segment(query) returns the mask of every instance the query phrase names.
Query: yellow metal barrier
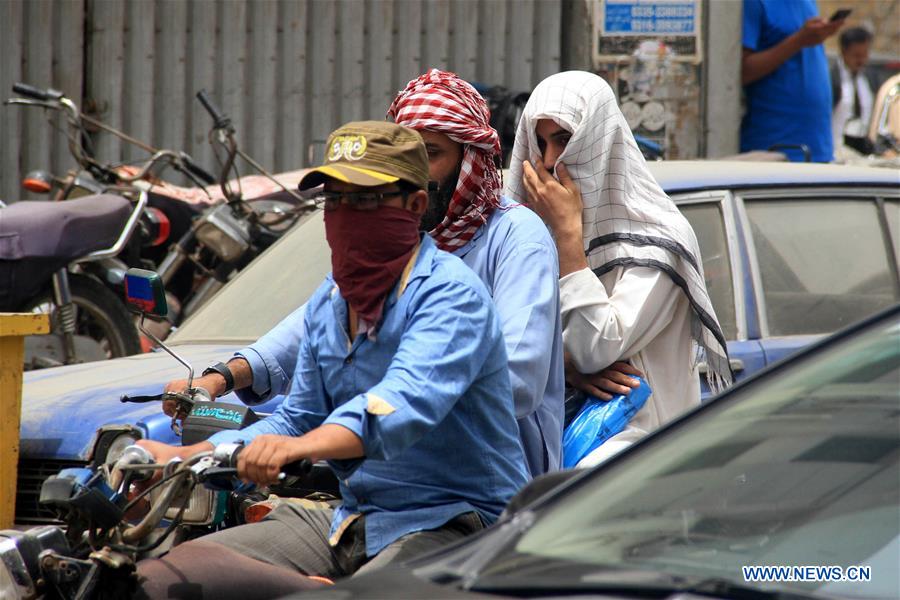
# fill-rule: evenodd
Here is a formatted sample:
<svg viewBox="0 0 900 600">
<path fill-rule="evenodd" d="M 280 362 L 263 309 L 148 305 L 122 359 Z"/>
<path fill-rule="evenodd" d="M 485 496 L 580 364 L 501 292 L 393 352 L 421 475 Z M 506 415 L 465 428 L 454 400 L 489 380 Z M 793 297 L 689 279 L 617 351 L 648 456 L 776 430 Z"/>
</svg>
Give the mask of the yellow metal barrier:
<svg viewBox="0 0 900 600">
<path fill-rule="evenodd" d="M 15 501 L 20 432 L 22 377 L 24 354 L 24 337 L 28 335 L 49 333 L 49 319 L 47 315 L 34 314 L 0 313 L 0 529 L 11 527 L 14 523 Z"/>
</svg>

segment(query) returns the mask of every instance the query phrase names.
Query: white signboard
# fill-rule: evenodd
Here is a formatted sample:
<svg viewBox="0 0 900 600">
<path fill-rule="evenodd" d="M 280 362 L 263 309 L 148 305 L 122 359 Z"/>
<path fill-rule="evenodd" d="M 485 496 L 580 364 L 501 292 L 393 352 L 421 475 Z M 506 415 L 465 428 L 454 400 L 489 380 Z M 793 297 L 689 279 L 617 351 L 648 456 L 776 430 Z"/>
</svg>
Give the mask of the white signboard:
<svg viewBox="0 0 900 600">
<path fill-rule="evenodd" d="M 593 0 L 591 6 L 593 13 L 593 44 L 595 63 L 622 61 L 634 54 L 641 42 L 650 39 L 662 41 L 670 51 L 671 58 L 676 61 L 698 62 L 701 55 L 702 8 L 700 0 Z"/>
</svg>

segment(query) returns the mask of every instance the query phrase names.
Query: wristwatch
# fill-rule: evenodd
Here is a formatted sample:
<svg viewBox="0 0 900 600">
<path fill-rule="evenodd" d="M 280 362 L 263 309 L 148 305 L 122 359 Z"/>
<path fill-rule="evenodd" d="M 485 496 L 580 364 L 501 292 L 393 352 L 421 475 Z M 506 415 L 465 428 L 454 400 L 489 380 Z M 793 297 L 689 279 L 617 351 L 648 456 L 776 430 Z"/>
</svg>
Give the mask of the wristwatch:
<svg viewBox="0 0 900 600">
<path fill-rule="evenodd" d="M 207 367 L 202 373 L 202 377 L 212 373 L 219 373 L 225 380 L 226 386 L 221 395 L 227 394 L 233 390 L 234 384 L 234 378 L 232 373 L 226 364 L 221 362 L 219 362 Z"/>
</svg>

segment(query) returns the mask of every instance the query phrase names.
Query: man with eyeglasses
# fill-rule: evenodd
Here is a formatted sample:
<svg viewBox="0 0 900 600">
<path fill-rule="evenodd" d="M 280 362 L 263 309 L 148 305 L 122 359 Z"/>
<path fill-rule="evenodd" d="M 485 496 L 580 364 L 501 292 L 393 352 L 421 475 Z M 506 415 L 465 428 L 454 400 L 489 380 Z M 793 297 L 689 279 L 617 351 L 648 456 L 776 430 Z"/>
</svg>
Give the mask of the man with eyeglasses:
<svg viewBox="0 0 900 600">
<path fill-rule="evenodd" d="M 179 546 L 162 559 L 141 562 L 138 569 L 145 598 L 169 597 L 172 589 L 191 587 L 198 597 L 221 598 L 240 590 L 240 598 L 275 597 L 305 583 L 304 575 L 343 576 L 405 560 L 479 530 L 496 519 L 509 499 L 527 480 L 513 405 L 504 341 L 499 320 L 485 285 L 459 258 L 438 250 L 432 238 L 419 232 L 419 221 L 427 206 L 428 158 L 420 134 L 389 122 L 349 122 L 330 136 L 325 164 L 303 177 L 301 189 L 325 184 L 321 198 L 333 270 L 307 303 L 298 360 L 290 393 L 273 415 L 243 430 L 216 433 L 207 441 L 181 448 L 150 441 L 139 442 L 160 461 L 189 456 L 222 443 L 249 441 L 239 458 L 238 476 L 262 486 L 276 482 L 282 465 L 302 459 L 327 460 L 340 481 L 342 504 L 335 509 L 284 503 L 262 521 L 222 531 Z M 211 574 L 208 566 L 229 557 L 229 569 Z"/>
<path fill-rule="evenodd" d="M 556 246 L 543 222 L 529 209 L 503 197 L 497 161 L 500 155 L 499 135 L 489 124 L 490 114 L 486 102 L 471 85 L 452 73 L 433 69 L 412 81 L 398 93 L 387 114 L 396 123 L 417 130 L 424 138 L 429 159 L 429 179 L 438 186 L 420 223 L 440 248 L 461 258 L 484 282 L 497 308 L 506 345 L 512 390 L 529 475 L 535 476 L 560 468 L 564 393 L 564 378 L 558 281 L 559 270 Z M 226 364 L 211 365 L 195 383 L 217 397 L 234 390 L 242 401 L 253 406 L 284 392 L 289 386 L 300 339 L 304 307 L 300 307 L 252 345 L 237 352 Z M 166 391 L 181 391 L 187 383 L 182 379 L 168 383 Z M 176 404 L 172 400 L 163 406 L 168 415 L 174 414 Z"/>
</svg>

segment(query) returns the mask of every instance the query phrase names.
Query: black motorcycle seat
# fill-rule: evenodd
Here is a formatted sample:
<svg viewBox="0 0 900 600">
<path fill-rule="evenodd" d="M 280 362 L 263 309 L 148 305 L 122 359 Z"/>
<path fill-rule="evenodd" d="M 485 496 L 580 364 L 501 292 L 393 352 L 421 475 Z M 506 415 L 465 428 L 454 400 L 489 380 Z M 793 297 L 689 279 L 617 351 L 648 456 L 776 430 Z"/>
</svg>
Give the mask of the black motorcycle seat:
<svg viewBox="0 0 900 600">
<path fill-rule="evenodd" d="M 22 201 L 0 209 L 0 311 L 15 310 L 45 287 L 53 273 L 76 259 L 95 251 L 111 247 L 119 237 L 133 209 L 132 202 L 118 195 L 102 194 L 58 202 L 40 201 Z"/>
<path fill-rule="evenodd" d="M 21 201 L 0 210 L 0 260 L 20 260 L 29 258 L 56 259 L 66 263 L 95 251 L 111 247 L 121 234 L 124 226 L 133 210 L 132 202 L 123 197 L 110 194 L 100 194 L 59 202 L 35 201 Z"/>
</svg>

